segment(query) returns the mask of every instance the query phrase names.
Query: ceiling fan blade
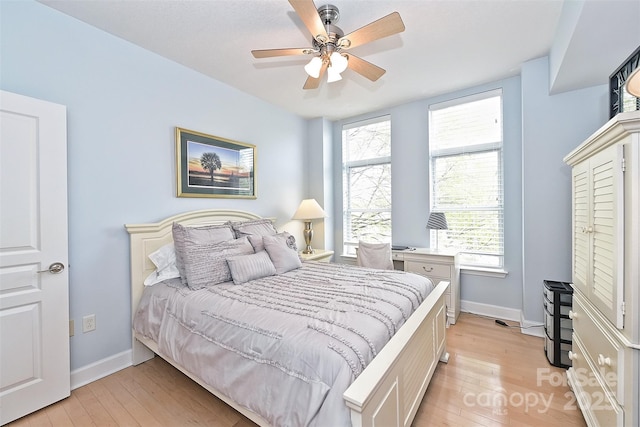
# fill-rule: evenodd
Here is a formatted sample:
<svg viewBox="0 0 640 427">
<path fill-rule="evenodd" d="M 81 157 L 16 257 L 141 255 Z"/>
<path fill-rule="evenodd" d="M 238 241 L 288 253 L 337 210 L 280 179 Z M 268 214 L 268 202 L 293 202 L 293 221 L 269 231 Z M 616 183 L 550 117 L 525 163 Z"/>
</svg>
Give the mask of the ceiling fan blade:
<svg viewBox="0 0 640 427">
<path fill-rule="evenodd" d="M 350 44 L 347 46 L 340 45 L 342 49 L 346 49 L 351 48 L 398 33 L 403 32 L 405 28 L 404 24 L 398 12 L 394 12 L 352 32 L 340 38 L 340 42 L 345 43 L 343 40 L 349 40 Z"/>
<path fill-rule="evenodd" d="M 377 80 L 387 71 L 369 62 L 351 54 L 348 54 L 348 68 L 349 68 L 367 78 L 372 81 Z"/>
<path fill-rule="evenodd" d="M 312 0 L 289 0 L 291 5 L 302 20 L 314 39 L 317 39 L 319 35 L 324 38 L 323 41 L 325 42 L 329 39 L 324 25 L 319 15 L 316 7 Z"/>
<path fill-rule="evenodd" d="M 256 50 L 252 50 L 251 52 L 255 58 L 265 58 L 282 56 L 301 55 L 314 52 L 313 50 L 308 48 L 287 48 L 283 49 L 272 49 Z"/>
<path fill-rule="evenodd" d="M 315 89 L 319 87 L 322 78 L 326 71 L 328 66 L 328 62 L 323 62 L 320 71 L 318 78 L 314 78 L 310 76 L 309 75 L 303 87 L 303 89 L 307 90 L 308 89 Z"/>
</svg>

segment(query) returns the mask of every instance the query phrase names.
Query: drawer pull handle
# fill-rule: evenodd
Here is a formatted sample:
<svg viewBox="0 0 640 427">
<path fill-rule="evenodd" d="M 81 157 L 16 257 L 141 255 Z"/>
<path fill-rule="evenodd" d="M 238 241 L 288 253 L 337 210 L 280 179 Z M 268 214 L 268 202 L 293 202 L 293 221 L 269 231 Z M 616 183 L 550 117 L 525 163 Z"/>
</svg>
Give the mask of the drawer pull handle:
<svg viewBox="0 0 640 427">
<path fill-rule="evenodd" d="M 428 268 L 424 266 L 422 266 L 423 270 L 426 272 L 431 272 L 433 271 L 433 267 L 430 267 Z"/>
<path fill-rule="evenodd" d="M 598 364 L 601 366 L 605 366 L 605 365 L 610 367 L 611 365 L 611 359 L 610 357 L 606 357 L 602 354 L 599 354 L 598 359 Z"/>
<path fill-rule="evenodd" d="M 575 353 L 572 351 L 568 351 L 568 358 L 573 361 L 577 359 L 577 353 Z"/>
<path fill-rule="evenodd" d="M 577 313 L 571 310 L 569 310 L 568 317 L 573 320 L 573 319 L 577 318 Z"/>
</svg>

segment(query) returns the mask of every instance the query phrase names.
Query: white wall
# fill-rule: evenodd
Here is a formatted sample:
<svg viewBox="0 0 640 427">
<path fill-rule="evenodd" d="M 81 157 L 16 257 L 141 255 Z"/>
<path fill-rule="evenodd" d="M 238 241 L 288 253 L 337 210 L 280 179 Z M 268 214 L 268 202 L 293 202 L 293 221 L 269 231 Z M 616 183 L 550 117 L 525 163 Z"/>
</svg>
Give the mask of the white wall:
<svg viewBox="0 0 640 427">
<path fill-rule="evenodd" d="M 279 223 L 286 223 L 305 194 L 306 178 L 302 167 L 308 126 L 305 120 L 85 24 L 41 4 L 30 1 L 1 1 L 0 6 L 0 49 L 2 53 L 0 87 L 5 90 L 66 105 L 68 109 L 68 143 L 70 282 L 70 317 L 76 321 L 76 334 L 71 339 L 71 366 L 73 370 L 130 349 L 129 243 L 123 224 L 155 221 L 170 215 L 194 209 L 215 208 L 235 208 L 277 217 Z M 257 200 L 177 198 L 175 186 L 174 126 L 181 127 L 257 145 Z M 91 313 L 96 314 L 97 331 L 85 334 L 81 332 L 81 317 Z"/>
</svg>

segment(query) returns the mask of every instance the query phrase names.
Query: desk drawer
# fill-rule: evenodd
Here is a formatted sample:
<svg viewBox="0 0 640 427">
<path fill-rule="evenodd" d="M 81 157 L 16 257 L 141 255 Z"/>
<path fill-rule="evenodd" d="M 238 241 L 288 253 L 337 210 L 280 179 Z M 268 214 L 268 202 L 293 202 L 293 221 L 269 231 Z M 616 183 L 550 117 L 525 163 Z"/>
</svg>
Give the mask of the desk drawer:
<svg viewBox="0 0 640 427">
<path fill-rule="evenodd" d="M 450 265 L 411 260 L 405 259 L 405 271 L 416 273 L 431 278 L 447 279 L 451 279 L 451 269 Z M 438 282 L 434 280 L 435 284 Z"/>
<path fill-rule="evenodd" d="M 582 301 L 580 296 L 574 295 L 572 311 L 573 325 L 574 333 L 584 345 L 585 355 L 598 370 L 600 377 L 620 403 L 624 402 L 623 389 L 622 384 L 624 384 L 624 347 L 607 333 L 603 329 L 594 319 L 593 314 L 591 314 Z"/>
</svg>

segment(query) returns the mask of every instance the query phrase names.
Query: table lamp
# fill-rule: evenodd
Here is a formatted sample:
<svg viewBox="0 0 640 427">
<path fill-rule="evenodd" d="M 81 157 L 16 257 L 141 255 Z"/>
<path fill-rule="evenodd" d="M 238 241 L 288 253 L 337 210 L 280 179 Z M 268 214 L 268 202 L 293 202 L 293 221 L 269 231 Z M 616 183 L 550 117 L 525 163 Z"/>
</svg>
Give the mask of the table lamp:
<svg viewBox="0 0 640 427">
<path fill-rule="evenodd" d="M 325 218 L 326 216 L 325 212 L 320 206 L 315 199 L 304 199 L 301 203 L 294 215 L 293 215 L 292 219 L 297 220 L 303 220 L 305 224 L 304 235 L 306 247 L 302 252 L 304 254 L 311 254 L 315 252 L 311 245 L 313 235 L 312 220 L 315 219 Z"/>
<path fill-rule="evenodd" d="M 431 212 L 428 219 L 426 227 L 430 229 L 436 230 L 436 249 L 438 249 L 438 230 L 447 230 L 448 228 L 447 221 L 444 212 Z"/>
</svg>

